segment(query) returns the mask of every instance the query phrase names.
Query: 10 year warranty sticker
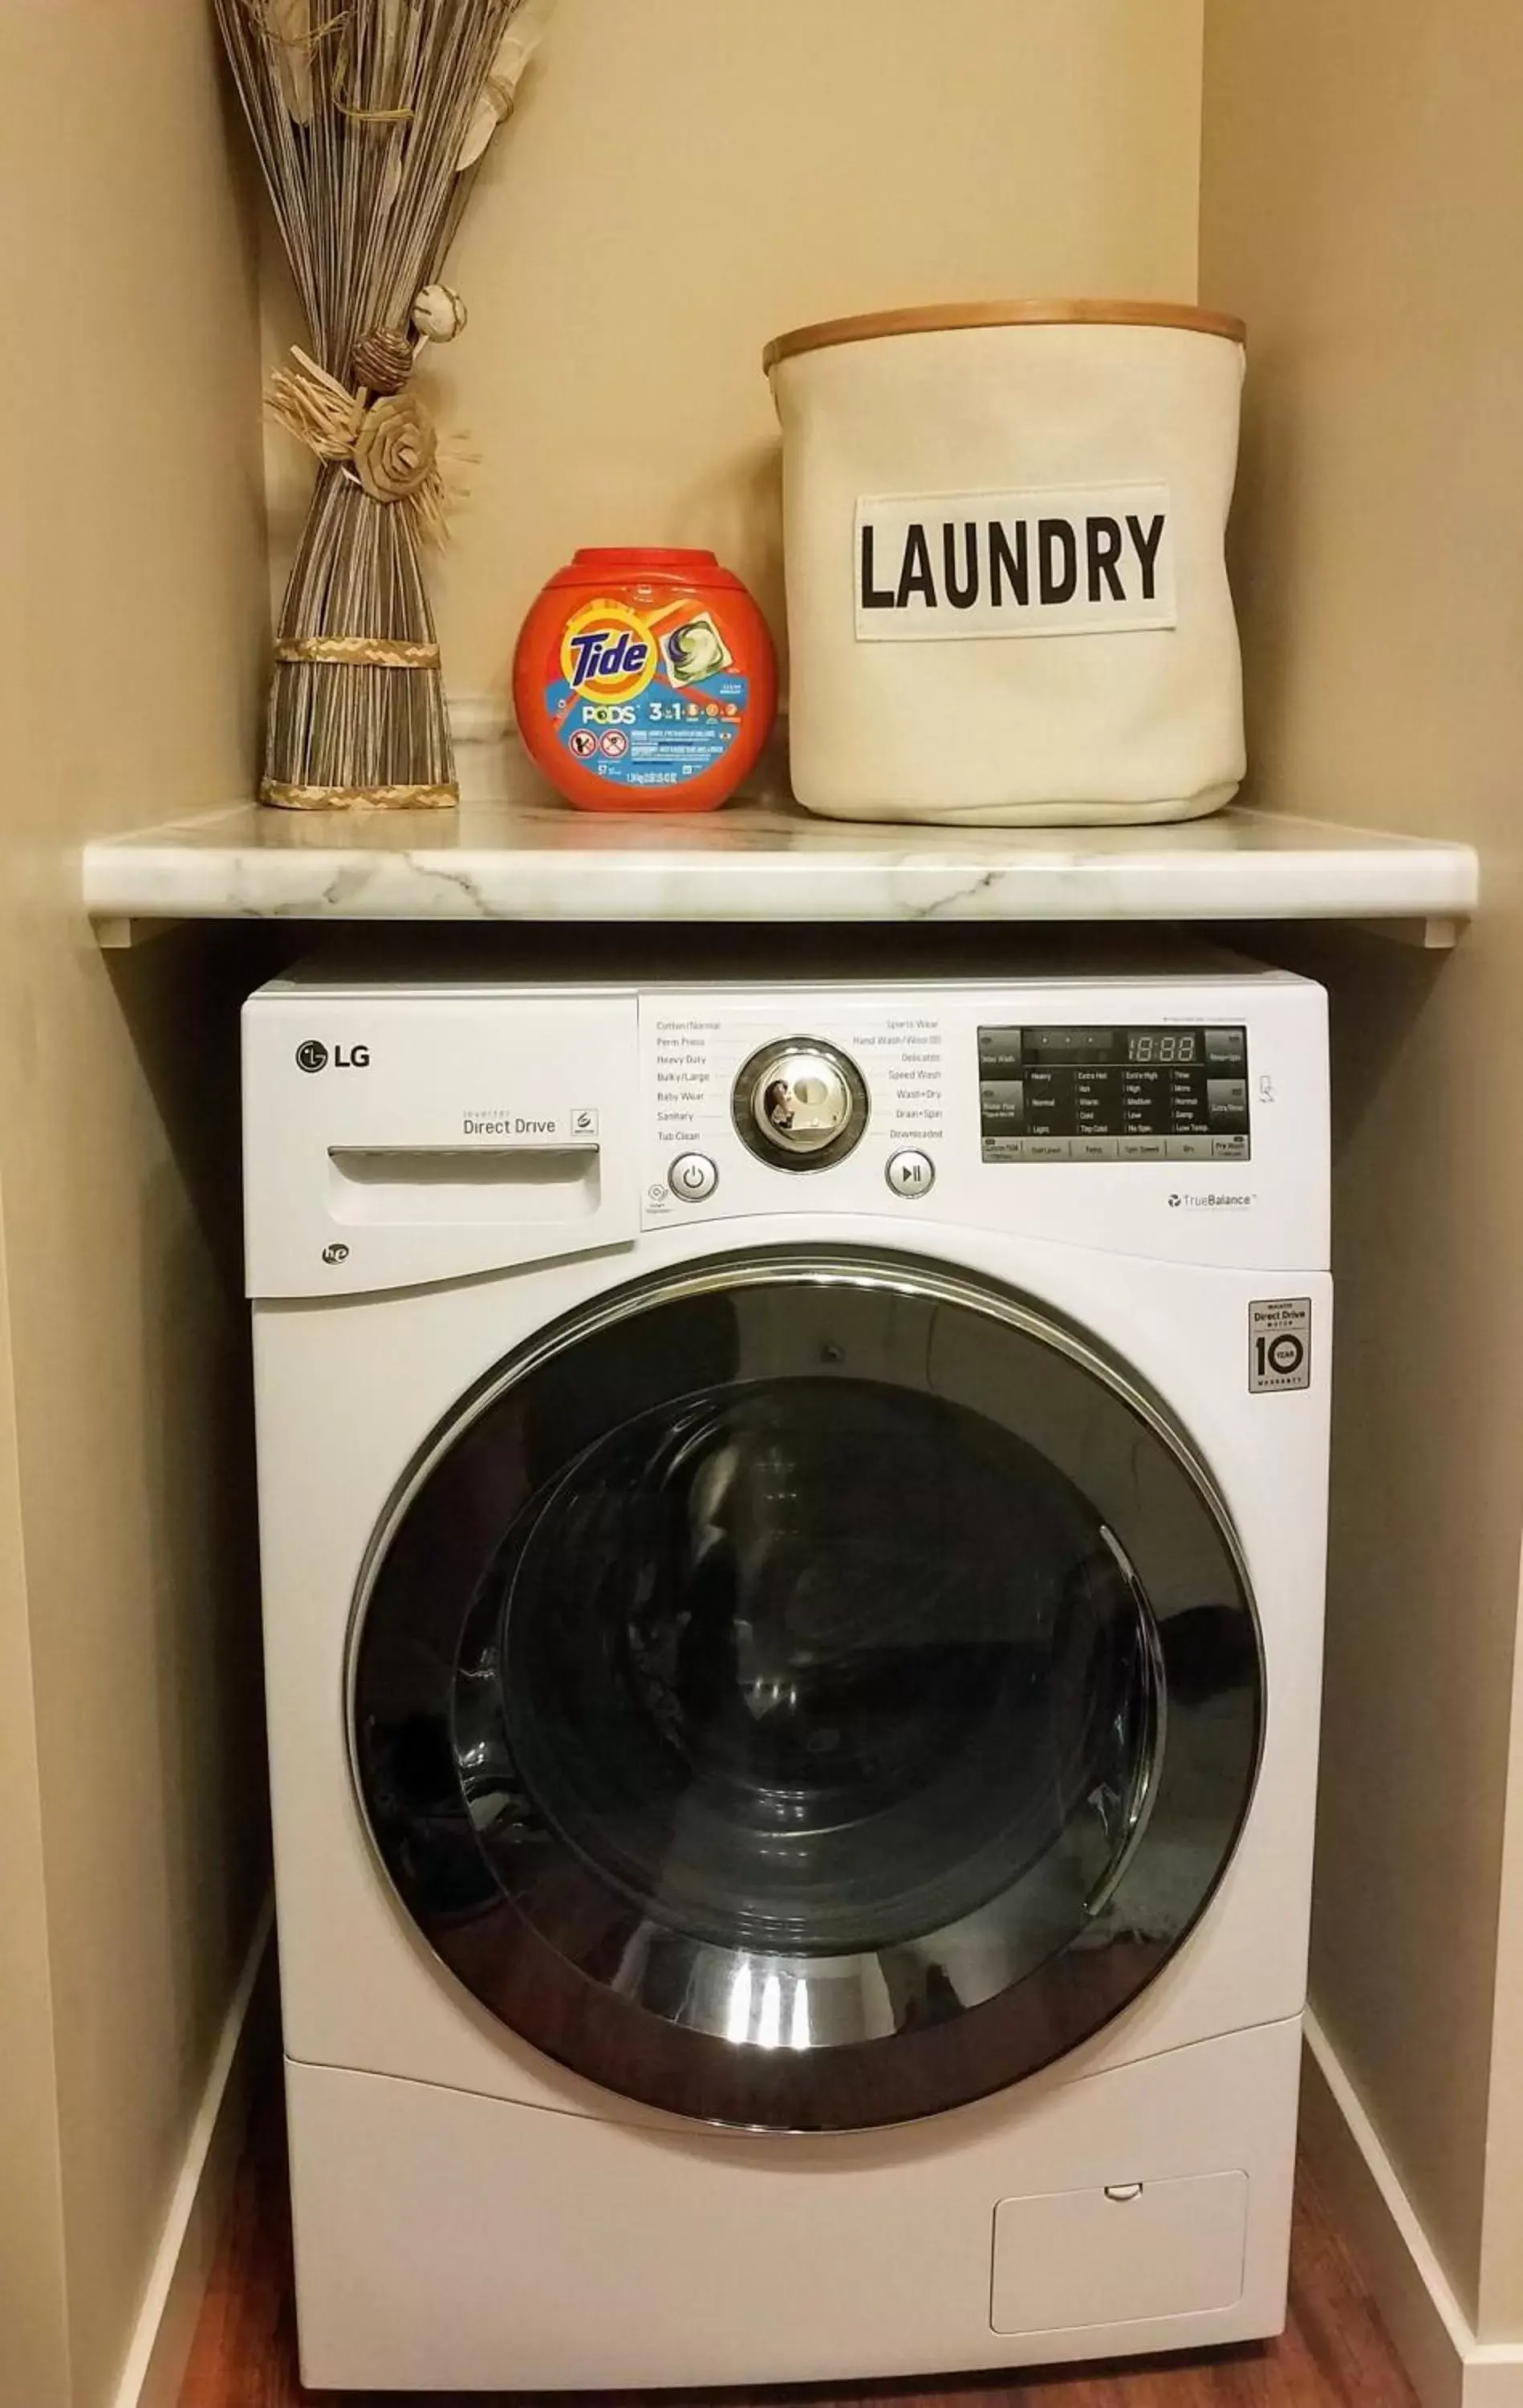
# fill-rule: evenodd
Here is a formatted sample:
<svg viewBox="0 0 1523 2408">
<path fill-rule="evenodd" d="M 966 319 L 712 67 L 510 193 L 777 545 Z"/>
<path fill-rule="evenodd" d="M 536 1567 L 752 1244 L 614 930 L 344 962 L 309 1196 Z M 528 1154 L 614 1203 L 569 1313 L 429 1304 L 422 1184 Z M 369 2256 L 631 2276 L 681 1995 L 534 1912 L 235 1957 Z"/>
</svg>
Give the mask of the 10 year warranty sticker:
<svg viewBox="0 0 1523 2408">
<path fill-rule="evenodd" d="M 1308 1389 L 1311 1382 L 1311 1300 L 1306 1298 L 1250 1301 L 1248 1326 L 1249 1347 L 1248 1387 L 1254 1393 Z"/>
</svg>

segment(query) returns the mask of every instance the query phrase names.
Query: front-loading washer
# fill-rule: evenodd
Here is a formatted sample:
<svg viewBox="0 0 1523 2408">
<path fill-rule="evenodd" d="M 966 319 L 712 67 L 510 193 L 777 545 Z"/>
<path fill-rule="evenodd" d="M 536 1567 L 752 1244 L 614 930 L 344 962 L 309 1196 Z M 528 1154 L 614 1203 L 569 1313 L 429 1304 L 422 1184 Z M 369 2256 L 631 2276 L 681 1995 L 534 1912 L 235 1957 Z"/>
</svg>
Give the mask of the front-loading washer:
<svg viewBox="0 0 1523 2408">
<path fill-rule="evenodd" d="M 246 1227 L 253 1313 L 276 1864 L 303 2371 L 319 2388 L 701 2386 L 940 2372 L 1234 2341 L 1282 2324 L 1308 1908 L 1322 1612 L 1331 1312 L 1325 996 L 1288 974 L 1181 949 L 1135 966 L 968 981 L 495 982 L 465 973 L 365 977 L 320 960 L 261 990 L 245 1010 Z"/>
</svg>

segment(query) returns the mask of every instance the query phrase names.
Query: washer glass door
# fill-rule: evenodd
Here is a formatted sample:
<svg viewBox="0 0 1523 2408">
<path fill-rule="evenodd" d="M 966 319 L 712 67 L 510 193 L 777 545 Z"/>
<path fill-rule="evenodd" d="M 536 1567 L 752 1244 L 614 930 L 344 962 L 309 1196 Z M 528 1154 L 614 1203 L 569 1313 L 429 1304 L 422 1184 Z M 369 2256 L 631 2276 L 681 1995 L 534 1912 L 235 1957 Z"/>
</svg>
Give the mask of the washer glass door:
<svg viewBox="0 0 1523 2408">
<path fill-rule="evenodd" d="M 1231 1856 L 1256 1775 L 1263 1704 L 1257 1624 L 1229 1521 L 1188 1440 L 1140 1382 L 1081 1333 L 1012 1293 L 915 1259 L 808 1250 L 693 1264 L 601 1298 L 497 1369 L 431 1440 L 380 1533 L 357 1609 L 351 1667 L 354 1764 L 372 1835 L 403 1904 L 445 1964 L 507 2027 L 579 2073 L 626 2097 L 711 2121 L 802 2128 L 854 2128 L 930 2114 L 1009 2085 L 1083 2041 L 1146 1987 L 1203 1912 Z"/>
</svg>

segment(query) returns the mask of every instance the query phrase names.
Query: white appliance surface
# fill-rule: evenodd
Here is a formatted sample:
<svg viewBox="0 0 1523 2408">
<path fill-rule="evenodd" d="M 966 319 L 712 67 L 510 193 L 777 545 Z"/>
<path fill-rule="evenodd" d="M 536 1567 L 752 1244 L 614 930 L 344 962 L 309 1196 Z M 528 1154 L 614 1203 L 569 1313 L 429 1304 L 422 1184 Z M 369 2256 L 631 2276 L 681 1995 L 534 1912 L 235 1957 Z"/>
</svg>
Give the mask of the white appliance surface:
<svg viewBox="0 0 1523 2408">
<path fill-rule="evenodd" d="M 1247 2338 L 1282 2323 L 1306 1944 L 1320 1669 L 1331 1332 L 1326 1006 L 1320 989 L 1286 974 L 1182 948 L 1128 974 L 800 984 L 495 983 L 485 978 L 350 976 L 319 962 L 261 990 L 245 1010 L 246 1240 L 254 1321 L 270 1748 L 304 2374 L 316 2386 L 504 2388 L 795 2381 L 1022 2364 Z M 977 1279 L 1075 1329 L 1180 1431 L 1232 1531 L 1257 1613 L 1265 1706 L 1257 1784 L 1225 1873 L 1194 1929 L 1139 1996 L 1077 2046 L 1011 2088 L 913 2122 L 849 2132 L 720 2131 L 589 2082 L 507 2031 L 435 1957 L 393 1895 L 358 1800 L 349 1712 L 355 1627 L 377 1559 L 461 1398 L 557 1324 L 646 1277 L 776 1248 L 847 1250 Z M 1246 1034 L 1240 1059 L 1215 1062 L 1230 1143 L 1011 1138 L 1000 1030 Z M 818 1042 L 860 1072 L 866 1126 L 843 1157 L 804 1171 L 764 1159 L 733 1101 L 736 1075 L 776 1039 Z"/>
</svg>

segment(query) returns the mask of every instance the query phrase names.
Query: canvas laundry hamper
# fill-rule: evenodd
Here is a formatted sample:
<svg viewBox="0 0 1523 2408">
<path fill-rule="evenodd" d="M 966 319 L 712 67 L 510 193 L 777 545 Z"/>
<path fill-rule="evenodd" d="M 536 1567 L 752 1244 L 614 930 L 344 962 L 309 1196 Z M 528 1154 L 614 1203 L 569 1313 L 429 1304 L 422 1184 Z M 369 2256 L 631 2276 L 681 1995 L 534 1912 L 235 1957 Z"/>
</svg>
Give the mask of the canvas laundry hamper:
<svg viewBox="0 0 1523 2408">
<path fill-rule="evenodd" d="M 792 777 L 799 802 L 830 817 L 971 824 L 1119 824 L 1200 817 L 1230 800 L 1245 771 L 1240 654 L 1222 546 L 1235 468 L 1244 354 L 1241 321 L 1188 306 L 1063 300 L 909 309 L 810 326 L 778 337 L 764 353 L 782 428 Z"/>
</svg>

